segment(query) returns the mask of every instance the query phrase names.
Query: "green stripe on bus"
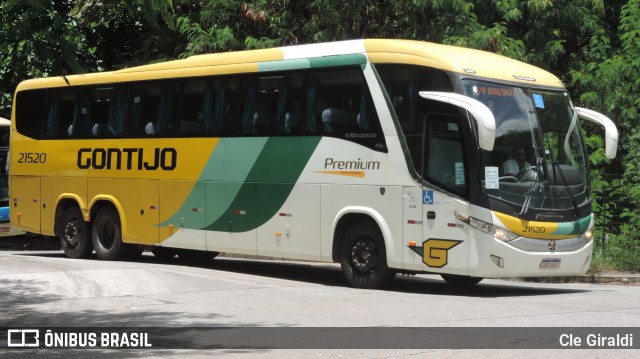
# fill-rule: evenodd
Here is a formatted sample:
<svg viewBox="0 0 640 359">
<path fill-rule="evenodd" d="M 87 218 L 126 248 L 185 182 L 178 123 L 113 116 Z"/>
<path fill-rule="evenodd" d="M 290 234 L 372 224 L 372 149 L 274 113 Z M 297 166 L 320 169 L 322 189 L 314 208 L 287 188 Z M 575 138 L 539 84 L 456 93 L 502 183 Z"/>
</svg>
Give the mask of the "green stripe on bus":
<svg viewBox="0 0 640 359">
<path fill-rule="evenodd" d="M 238 193 L 232 203 L 226 207 L 221 216 L 210 222 L 211 216 L 207 213 L 207 222 L 211 223 L 204 229 L 214 231 L 223 231 L 244 232 L 255 229 L 265 223 L 276 214 L 289 196 L 294 186 L 320 141 L 321 137 L 272 137 L 268 141 L 247 177 L 247 182 L 236 185 L 240 186 Z M 209 211 L 209 203 L 215 200 L 207 194 L 207 212 Z"/>
<path fill-rule="evenodd" d="M 552 233 L 555 235 L 579 235 L 585 232 L 588 228 L 591 221 L 591 214 L 579 220 L 572 222 L 566 222 L 558 223 L 556 230 Z"/>
<path fill-rule="evenodd" d="M 366 56 L 362 54 L 350 54 L 348 55 L 342 55 L 311 58 L 309 60 L 311 68 L 328 67 L 338 66 L 355 65 L 361 65 L 366 64 L 367 60 Z"/>
<path fill-rule="evenodd" d="M 268 138 L 222 138 L 211 155 L 199 178 L 198 183 L 179 210 L 159 226 L 165 226 L 171 223 L 179 223 L 181 218 L 188 218 L 192 216 L 192 208 L 198 208 L 203 207 L 203 197 L 206 190 L 200 182 L 211 181 L 230 183 L 244 183 L 265 146 Z M 206 203 L 207 217 L 217 218 L 221 216 L 226 209 L 236 197 L 241 187 L 229 185 L 212 203 Z M 185 226 L 193 229 L 190 221 Z M 207 190 L 211 187 L 207 184 Z"/>
<path fill-rule="evenodd" d="M 303 69 L 307 69 L 311 66 L 309 60 L 305 59 L 293 59 L 289 60 L 274 61 L 264 62 L 257 62 L 259 72 L 278 71 L 288 70 Z"/>
</svg>

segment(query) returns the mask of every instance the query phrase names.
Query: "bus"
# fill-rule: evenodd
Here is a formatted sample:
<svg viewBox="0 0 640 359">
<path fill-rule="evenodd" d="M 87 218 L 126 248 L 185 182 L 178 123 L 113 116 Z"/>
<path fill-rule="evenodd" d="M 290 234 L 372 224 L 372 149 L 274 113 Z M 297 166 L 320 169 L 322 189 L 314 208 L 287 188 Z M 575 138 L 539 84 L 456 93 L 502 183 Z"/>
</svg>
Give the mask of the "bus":
<svg viewBox="0 0 640 359">
<path fill-rule="evenodd" d="M 9 207 L 9 190 L 8 186 L 9 182 L 8 174 L 9 166 L 10 127 L 10 120 L 0 117 L 0 237 L 20 235 L 25 233 L 23 231 L 14 229 L 10 226 Z"/>
<path fill-rule="evenodd" d="M 592 258 L 594 222 L 587 155 L 579 118 L 604 126 L 607 158 L 615 158 L 618 134 L 614 123 L 602 114 L 574 106 L 561 80 L 546 71 L 512 59 L 482 51 L 411 40 L 365 39 L 193 56 L 189 58 L 107 72 L 26 80 L 16 88 L 11 125 L 11 225 L 36 233 L 59 237 L 66 256 L 76 259 L 94 254 L 105 261 L 136 257 L 144 246 L 158 256 L 209 259 L 220 253 L 339 263 L 346 280 L 355 287 L 375 288 L 387 283 L 397 274 L 433 273 L 454 284 L 472 285 L 484 278 L 580 275 L 587 271 Z M 516 147 L 522 150 L 525 165 L 516 173 L 505 173 L 502 167 Z"/>
</svg>

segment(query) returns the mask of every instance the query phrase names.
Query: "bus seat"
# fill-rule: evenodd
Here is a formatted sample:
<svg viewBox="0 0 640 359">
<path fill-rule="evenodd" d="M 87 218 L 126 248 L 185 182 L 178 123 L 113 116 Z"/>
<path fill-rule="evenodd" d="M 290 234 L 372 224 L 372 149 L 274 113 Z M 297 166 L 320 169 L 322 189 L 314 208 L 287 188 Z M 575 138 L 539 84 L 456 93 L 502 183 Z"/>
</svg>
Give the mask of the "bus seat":
<svg viewBox="0 0 640 359">
<path fill-rule="evenodd" d="M 275 120 L 274 116 L 268 113 L 262 112 L 255 112 L 253 118 L 253 129 L 255 134 L 272 134 L 275 130 Z"/>
<path fill-rule="evenodd" d="M 91 131 L 92 136 L 96 137 L 100 137 L 109 136 L 115 135 L 115 131 L 109 128 L 110 127 L 106 124 L 95 123 Z"/>
<path fill-rule="evenodd" d="M 354 116 L 352 112 L 346 110 L 333 108 L 326 108 L 322 113 L 322 118 L 323 126 L 326 132 L 330 133 L 334 132 L 346 132 L 354 130 Z"/>
<path fill-rule="evenodd" d="M 144 130 L 146 135 L 155 135 L 157 132 L 157 127 L 154 122 L 148 122 L 145 127 Z"/>
<path fill-rule="evenodd" d="M 285 132 L 290 133 L 296 133 L 299 126 L 299 115 L 298 113 L 290 112 L 286 112 L 285 117 L 284 124 Z"/>
</svg>

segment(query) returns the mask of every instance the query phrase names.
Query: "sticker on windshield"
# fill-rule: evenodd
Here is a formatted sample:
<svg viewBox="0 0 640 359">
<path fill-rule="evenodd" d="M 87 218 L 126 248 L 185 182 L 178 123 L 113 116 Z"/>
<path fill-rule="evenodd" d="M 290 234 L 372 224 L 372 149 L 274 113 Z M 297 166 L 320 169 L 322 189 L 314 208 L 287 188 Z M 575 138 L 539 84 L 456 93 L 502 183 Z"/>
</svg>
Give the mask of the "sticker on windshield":
<svg viewBox="0 0 640 359">
<path fill-rule="evenodd" d="M 456 162 L 455 165 L 455 184 L 458 185 L 463 185 L 465 184 L 464 177 L 464 166 L 462 162 Z"/>
<path fill-rule="evenodd" d="M 539 94 L 533 94 L 533 97 L 535 105 L 538 108 L 543 109 L 545 108 L 543 96 Z"/>
<path fill-rule="evenodd" d="M 494 167 L 486 166 L 485 169 L 485 188 L 488 189 L 499 189 L 499 169 L 498 167 Z"/>
</svg>

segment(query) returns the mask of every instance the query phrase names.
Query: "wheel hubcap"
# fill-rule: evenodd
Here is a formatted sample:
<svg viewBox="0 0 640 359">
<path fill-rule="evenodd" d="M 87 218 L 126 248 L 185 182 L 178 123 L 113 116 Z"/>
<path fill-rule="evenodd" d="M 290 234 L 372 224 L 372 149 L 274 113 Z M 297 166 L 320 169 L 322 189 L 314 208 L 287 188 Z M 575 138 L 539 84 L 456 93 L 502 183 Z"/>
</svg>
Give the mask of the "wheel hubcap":
<svg viewBox="0 0 640 359">
<path fill-rule="evenodd" d="M 69 244 L 73 246 L 77 246 L 79 243 L 80 232 L 78 227 L 77 220 L 72 220 L 67 223 L 64 229 L 64 233 L 63 233 L 65 241 Z"/>
<path fill-rule="evenodd" d="M 374 241 L 370 239 L 358 239 L 354 244 L 351 251 L 351 261 L 354 268 L 362 272 L 367 272 L 371 271 L 376 267 L 378 259 L 377 247 Z"/>
</svg>

